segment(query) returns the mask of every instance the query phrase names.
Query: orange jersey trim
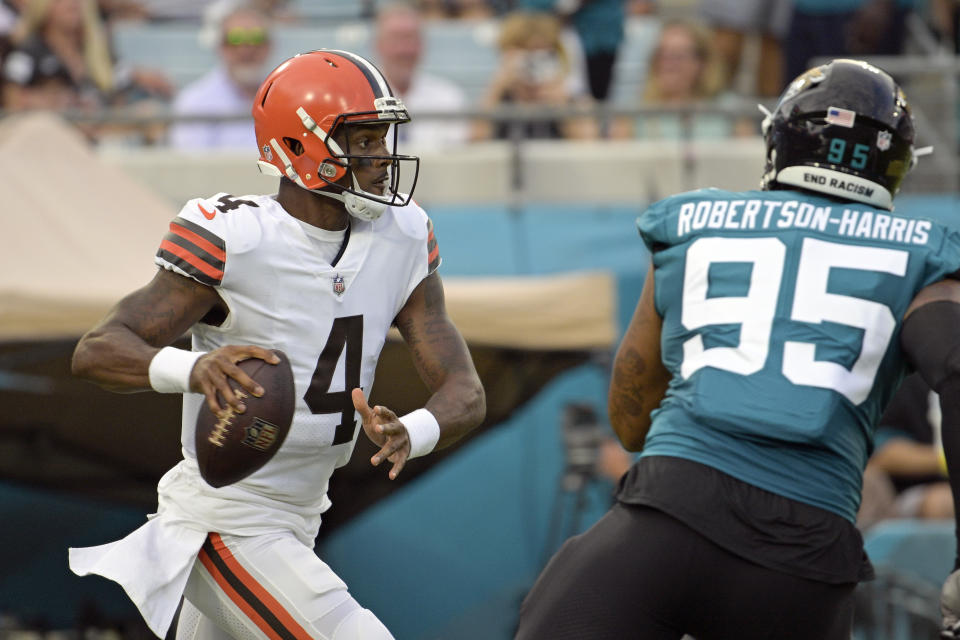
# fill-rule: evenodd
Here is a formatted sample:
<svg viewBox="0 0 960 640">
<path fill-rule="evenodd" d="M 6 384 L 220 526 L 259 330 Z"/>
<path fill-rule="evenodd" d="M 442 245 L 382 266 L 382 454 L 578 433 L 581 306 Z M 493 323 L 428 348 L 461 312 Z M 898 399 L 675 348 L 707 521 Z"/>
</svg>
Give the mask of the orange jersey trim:
<svg viewBox="0 0 960 640">
<path fill-rule="evenodd" d="M 179 257 L 201 272 L 219 281 L 224 275 L 223 271 L 213 267 L 187 250 L 165 239 L 161 244 L 159 248 Z"/>
<path fill-rule="evenodd" d="M 171 232 L 191 242 L 200 248 L 206 251 L 212 256 L 222 261 L 226 261 L 226 255 L 224 250 L 216 246 L 207 240 L 195 233 L 171 221 L 169 228 Z"/>
</svg>

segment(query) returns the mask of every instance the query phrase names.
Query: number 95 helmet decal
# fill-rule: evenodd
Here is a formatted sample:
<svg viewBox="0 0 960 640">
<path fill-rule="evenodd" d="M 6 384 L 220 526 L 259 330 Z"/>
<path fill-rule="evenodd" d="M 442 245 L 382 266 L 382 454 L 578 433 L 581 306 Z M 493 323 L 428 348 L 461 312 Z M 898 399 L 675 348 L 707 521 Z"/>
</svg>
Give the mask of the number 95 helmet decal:
<svg viewBox="0 0 960 640">
<path fill-rule="evenodd" d="M 383 74 L 365 58 L 349 52 L 334 50 L 319 50 L 297 55 L 282 63 L 268 75 L 255 96 L 252 111 L 260 157 L 257 163 L 263 173 L 287 178 L 303 188 L 342 201 L 350 214 L 362 219 L 371 220 L 378 218 L 387 206 L 404 206 L 410 201 L 419 170 L 419 157 L 396 154 L 398 125 L 409 122 L 410 118 L 401 100 L 394 96 Z M 348 143 L 342 146 L 333 138 L 343 128 L 361 124 L 392 124 L 392 146 L 389 155 L 372 156 L 362 153 L 351 153 Z M 359 163 L 389 159 L 390 183 L 383 196 L 361 189 L 350 162 Z M 401 193 L 398 189 L 401 163 L 412 172 L 412 179 L 405 180 L 409 193 Z M 336 184 L 347 175 L 346 184 Z"/>
<path fill-rule="evenodd" d="M 889 209 L 893 209 L 893 200 L 905 176 L 915 163 L 915 130 L 910 108 L 901 89 L 887 73 L 863 61 L 839 59 L 807 71 L 795 79 L 783 93 L 773 113 L 768 112 L 762 126 L 766 149 L 766 164 L 761 183 L 763 189 L 798 187 Z"/>
</svg>

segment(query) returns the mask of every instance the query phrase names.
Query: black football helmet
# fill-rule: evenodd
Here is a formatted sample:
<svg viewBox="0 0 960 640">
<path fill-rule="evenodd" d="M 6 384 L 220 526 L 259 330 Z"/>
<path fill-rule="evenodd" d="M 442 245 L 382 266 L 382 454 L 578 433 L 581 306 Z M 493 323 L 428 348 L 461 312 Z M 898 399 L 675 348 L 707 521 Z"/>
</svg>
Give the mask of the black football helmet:
<svg viewBox="0 0 960 640">
<path fill-rule="evenodd" d="M 766 164 L 761 183 L 763 189 L 798 187 L 890 209 L 902 181 L 915 162 L 914 142 L 915 130 L 910 108 L 900 87 L 887 73 L 863 61 L 838 59 L 809 70 L 795 79 L 782 94 L 774 112 L 768 114 L 763 123 L 763 133 L 766 145 Z"/>
</svg>

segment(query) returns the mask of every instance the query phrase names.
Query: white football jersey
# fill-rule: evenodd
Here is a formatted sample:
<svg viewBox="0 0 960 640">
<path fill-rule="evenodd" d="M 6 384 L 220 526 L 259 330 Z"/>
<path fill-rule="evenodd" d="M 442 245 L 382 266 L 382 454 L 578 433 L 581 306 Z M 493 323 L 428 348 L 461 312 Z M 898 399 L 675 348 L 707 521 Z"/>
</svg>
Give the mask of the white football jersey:
<svg viewBox="0 0 960 640">
<path fill-rule="evenodd" d="M 216 288 L 229 312 L 221 326 L 199 323 L 192 328 L 194 350 L 208 351 L 227 345 L 251 344 L 284 351 L 290 360 L 296 385 L 296 406 L 291 430 L 277 454 L 260 470 L 233 485 L 214 490 L 199 477 L 194 448 L 195 421 L 204 397 L 200 394 L 184 394 L 182 428 L 183 461 L 160 480 L 160 504 L 208 530 L 247 536 L 287 527 L 312 544 L 320 523 L 320 514 L 331 506 L 326 494 L 330 474 L 348 461 L 361 428 L 349 393 L 358 386 L 369 396 L 378 358 L 390 326 L 416 286 L 439 265 L 439 254 L 429 219 L 419 206 L 389 207 L 376 222 L 352 218 L 342 253 L 333 266 L 322 258 L 304 227 L 280 206 L 273 196 L 233 196 L 221 193 L 210 198 L 190 200 L 171 224 L 156 256 L 157 265 Z"/>
</svg>

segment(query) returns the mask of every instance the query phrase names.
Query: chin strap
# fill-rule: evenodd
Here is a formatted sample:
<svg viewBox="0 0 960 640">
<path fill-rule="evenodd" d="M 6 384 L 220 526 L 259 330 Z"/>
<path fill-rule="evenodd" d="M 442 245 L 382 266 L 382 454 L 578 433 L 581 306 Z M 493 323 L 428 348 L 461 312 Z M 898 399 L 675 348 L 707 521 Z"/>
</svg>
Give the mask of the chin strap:
<svg viewBox="0 0 960 640">
<path fill-rule="evenodd" d="M 385 203 L 374 201 L 360 195 L 348 192 L 336 193 L 319 189 L 315 189 L 311 192 L 335 199 L 343 203 L 348 214 L 362 220 L 371 221 L 378 219 L 383 213 L 387 206 Z M 354 176 L 353 181 L 355 190 L 362 194 L 368 193 L 360 189 Z"/>
<path fill-rule="evenodd" d="M 765 105 L 758 103 L 757 106 L 759 111 L 764 114 L 764 118 L 761 123 L 761 134 L 765 137 L 767 132 L 773 121 L 773 114 Z"/>
</svg>

